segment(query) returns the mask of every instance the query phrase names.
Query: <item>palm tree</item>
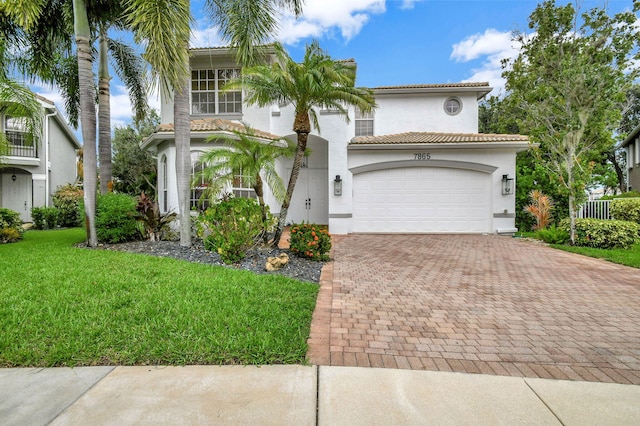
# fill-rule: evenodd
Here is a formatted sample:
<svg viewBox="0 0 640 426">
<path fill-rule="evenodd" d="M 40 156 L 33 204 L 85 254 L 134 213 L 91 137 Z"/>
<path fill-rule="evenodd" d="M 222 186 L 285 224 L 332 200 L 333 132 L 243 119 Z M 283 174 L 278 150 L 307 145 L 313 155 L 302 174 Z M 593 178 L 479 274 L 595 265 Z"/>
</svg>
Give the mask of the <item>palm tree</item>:
<svg viewBox="0 0 640 426">
<path fill-rule="evenodd" d="M 237 90 L 242 87 L 246 92 L 244 100 L 247 104 L 265 107 L 275 103 L 292 105 L 295 110 L 293 129 L 297 136 L 297 147 L 286 193 L 282 203 L 274 241 L 275 246 L 279 243 L 295 186 L 306 148 L 309 134 L 313 127 L 320 131 L 316 109 L 329 109 L 336 110 L 349 120 L 347 106 L 352 105 L 367 113 L 376 107 L 373 92 L 369 89 L 355 87 L 356 70 L 353 63 L 333 60 L 315 41 L 306 47 L 304 59 L 301 63 L 296 63 L 280 44 L 275 45 L 277 59 L 272 65 L 257 65 L 243 70 L 242 77 L 225 85 L 225 90 Z"/>
<path fill-rule="evenodd" d="M 217 197 L 224 188 L 234 182 L 239 178 L 247 181 L 246 183 L 255 191 L 261 210 L 264 228 L 263 236 L 265 244 L 267 243 L 267 207 L 264 200 L 264 181 L 278 201 L 282 200 L 285 194 L 285 190 L 282 180 L 278 174 L 275 165 L 277 159 L 284 156 L 293 156 L 295 147 L 291 149 L 285 140 L 272 140 L 268 142 L 258 139 L 253 129 L 247 128 L 246 132 L 233 131 L 234 136 L 220 135 L 209 138 L 207 142 L 225 141 L 226 147 L 210 149 L 199 158 L 203 167 L 198 177 L 203 178 L 206 182 L 211 184 L 203 195 L 211 199 Z"/>
<path fill-rule="evenodd" d="M 180 246 L 191 246 L 191 230 L 189 204 L 191 163 L 190 154 L 189 91 L 190 84 L 188 55 L 189 35 L 189 24 L 192 20 L 189 10 L 189 0 L 131 0 L 127 12 L 132 27 L 138 41 L 146 41 L 145 59 L 151 64 L 153 74 L 160 79 L 161 87 L 165 94 L 174 93 L 174 133 L 176 149 L 176 170 L 180 223 Z M 211 18 L 216 22 L 222 35 L 236 50 L 238 62 L 242 65 L 258 62 L 260 50 L 258 46 L 266 42 L 277 27 L 277 14 L 279 8 L 287 8 L 299 16 L 303 0 L 207 0 Z"/>
</svg>

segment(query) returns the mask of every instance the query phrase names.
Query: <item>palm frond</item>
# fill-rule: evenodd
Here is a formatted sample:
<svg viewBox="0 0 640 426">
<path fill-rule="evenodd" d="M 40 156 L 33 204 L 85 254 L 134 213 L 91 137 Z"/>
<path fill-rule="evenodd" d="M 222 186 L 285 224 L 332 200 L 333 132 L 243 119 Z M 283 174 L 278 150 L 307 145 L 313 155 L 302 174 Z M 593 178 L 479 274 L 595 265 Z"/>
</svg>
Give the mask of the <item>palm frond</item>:
<svg viewBox="0 0 640 426">
<path fill-rule="evenodd" d="M 130 101 L 135 113 L 135 118 L 138 120 L 145 116 L 148 109 L 147 98 L 147 89 L 149 85 L 146 78 L 146 68 L 145 63 L 132 47 L 114 39 L 109 39 L 109 50 L 113 59 L 116 63 L 115 71 L 118 76 L 124 83 L 128 90 Z"/>
</svg>

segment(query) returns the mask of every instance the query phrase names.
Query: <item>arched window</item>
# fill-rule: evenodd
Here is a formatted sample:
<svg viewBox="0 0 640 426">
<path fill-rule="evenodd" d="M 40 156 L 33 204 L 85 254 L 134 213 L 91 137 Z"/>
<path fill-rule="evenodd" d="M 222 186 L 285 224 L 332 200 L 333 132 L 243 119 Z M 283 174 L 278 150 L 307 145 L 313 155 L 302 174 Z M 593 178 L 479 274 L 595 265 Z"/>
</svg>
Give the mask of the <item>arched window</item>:
<svg viewBox="0 0 640 426">
<path fill-rule="evenodd" d="M 167 159 L 166 155 L 161 156 L 160 175 L 160 182 L 161 186 L 160 191 L 160 195 L 162 199 L 161 202 L 163 212 L 168 212 L 168 174 Z"/>
</svg>

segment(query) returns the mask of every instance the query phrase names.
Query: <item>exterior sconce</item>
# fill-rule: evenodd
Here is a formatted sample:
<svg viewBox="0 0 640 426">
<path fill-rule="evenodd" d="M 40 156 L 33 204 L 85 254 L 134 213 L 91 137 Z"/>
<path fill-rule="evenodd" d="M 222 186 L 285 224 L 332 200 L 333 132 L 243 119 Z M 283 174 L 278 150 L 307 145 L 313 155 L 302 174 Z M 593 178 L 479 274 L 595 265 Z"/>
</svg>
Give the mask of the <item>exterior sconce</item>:
<svg viewBox="0 0 640 426">
<path fill-rule="evenodd" d="M 334 182 L 334 195 L 337 196 L 341 196 L 342 194 L 342 180 L 340 176 L 341 175 L 336 175 Z"/>
<path fill-rule="evenodd" d="M 514 190 L 513 189 L 514 178 L 509 178 L 509 174 L 506 174 L 502 175 L 502 195 L 509 195 L 513 194 Z"/>
<path fill-rule="evenodd" d="M 14 181 L 14 183 L 17 179 L 17 177 L 14 173 L 11 177 L 12 181 Z"/>
</svg>

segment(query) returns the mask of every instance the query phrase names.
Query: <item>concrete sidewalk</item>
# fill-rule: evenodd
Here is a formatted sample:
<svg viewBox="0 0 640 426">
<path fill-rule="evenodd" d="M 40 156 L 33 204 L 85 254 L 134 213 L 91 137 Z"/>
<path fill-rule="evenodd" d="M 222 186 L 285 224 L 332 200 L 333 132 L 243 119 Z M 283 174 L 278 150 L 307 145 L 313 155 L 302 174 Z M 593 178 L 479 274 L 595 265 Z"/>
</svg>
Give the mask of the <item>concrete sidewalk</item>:
<svg viewBox="0 0 640 426">
<path fill-rule="evenodd" d="M 637 425 L 640 419 L 640 386 L 410 370 L 313 366 L 221 366 L 139 367 L 95 367 L 36 369 L 0 369 L 0 425 L 144 425 L 149 424 L 304 425 L 516 424 L 613 425 Z"/>
</svg>

